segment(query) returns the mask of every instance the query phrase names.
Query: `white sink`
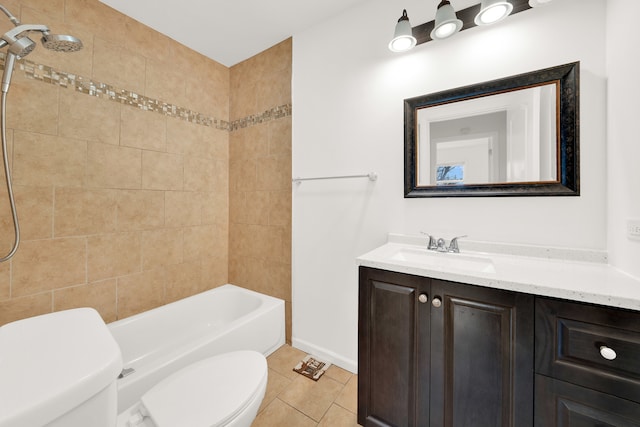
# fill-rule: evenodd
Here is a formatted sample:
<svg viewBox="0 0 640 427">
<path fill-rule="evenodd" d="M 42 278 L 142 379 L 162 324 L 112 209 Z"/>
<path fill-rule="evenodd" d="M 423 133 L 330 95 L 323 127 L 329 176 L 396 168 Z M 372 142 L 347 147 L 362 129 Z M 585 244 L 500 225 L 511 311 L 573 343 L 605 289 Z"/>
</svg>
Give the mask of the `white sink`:
<svg viewBox="0 0 640 427">
<path fill-rule="evenodd" d="M 405 248 L 397 249 L 390 258 L 395 261 L 401 261 L 423 265 L 426 267 L 437 269 L 458 270 L 473 272 L 495 273 L 495 267 L 491 259 L 484 257 L 475 255 L 455 253 L 446 253 L 417 248 Z"/>
</svg>

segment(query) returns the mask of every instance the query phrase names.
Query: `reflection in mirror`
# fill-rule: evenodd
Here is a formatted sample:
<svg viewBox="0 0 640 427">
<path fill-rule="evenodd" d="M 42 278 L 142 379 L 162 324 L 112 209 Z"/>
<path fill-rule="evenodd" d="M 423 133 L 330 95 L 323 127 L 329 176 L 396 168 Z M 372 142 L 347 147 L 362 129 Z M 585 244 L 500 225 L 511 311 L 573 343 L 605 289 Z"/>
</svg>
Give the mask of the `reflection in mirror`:
<svg viewBox="0 0 640 427">
<path fill-rule="evenodd" d="M 405 197 L 500 195 L 578 195 L 578 86 L 578 62 L 499 80 L 405 100 Z"/>
<path fill-rule="evenodd" d="M 417 113 L 418 131 L 418 185 L 455 185 L 512 182 L 555 181 L 557 176 L 556 133 L 556 84 L 548 84 L 540 86 L 449 104 L 419 109 Z"/>
</svg>

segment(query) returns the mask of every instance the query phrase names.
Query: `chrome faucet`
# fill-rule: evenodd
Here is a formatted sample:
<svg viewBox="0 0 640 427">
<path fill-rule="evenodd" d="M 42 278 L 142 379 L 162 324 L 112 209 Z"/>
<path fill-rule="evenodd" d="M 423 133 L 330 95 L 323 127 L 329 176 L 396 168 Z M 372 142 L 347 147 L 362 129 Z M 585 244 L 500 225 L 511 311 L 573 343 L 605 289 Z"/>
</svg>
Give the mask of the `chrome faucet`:
<svg viewBox="0 0 640 427">
<path fill-rule="evenodd" d="M 420 232 L 425 235 L 428 236 L 429 240 L 427 245 L 427 249 L 439 252 L 443 252 L 458 253 L 460 252 L 458 244 L 458 239 L 467 237 L 467 235 L 459 236 L 452 238 L 447 248 L 446 241 L 442 238 L 437 239 L 433 236 L 424 232 Z"/>
<path fill-rule="evenodd" d="M 459 253 L 458 240 L 458 239 L 467 237 L 467 235 L 463 235 L 463 236 L 454 237 L 451 241 L 447 250 L 449 252 L 455 253 Z"/>
</svg>

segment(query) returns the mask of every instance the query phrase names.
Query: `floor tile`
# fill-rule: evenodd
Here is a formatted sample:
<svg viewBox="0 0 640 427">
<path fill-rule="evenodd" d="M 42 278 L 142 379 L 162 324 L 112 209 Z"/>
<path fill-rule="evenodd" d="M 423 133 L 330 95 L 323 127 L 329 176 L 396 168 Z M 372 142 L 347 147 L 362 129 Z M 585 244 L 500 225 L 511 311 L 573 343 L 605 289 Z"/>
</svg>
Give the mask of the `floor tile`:
<svg viewBox="0 0 640 427">
<path fill-rule="evenodd" d="M 306 356 L 305 352 L 294 348 L 289 345 L 284 345 L 267 358 L 269 369 L 269 376 L 266 393 L 256 418 L 251 427 L 269 427 L 273 426 L 282 427 L 357 427 L 357 375 L 337 366 L 332 365 L 318 381 L 314 381 L 293 371 L 294 367 Z"/>
<path fill-rule="evenodd" d="M 335 403 L 339 405 L 343 408 L 353 413 L 357 413 L 357 376 L 354 375 L 349 381 L 343 389 L 338 397 L 336 398 Z"/>
<path fill-rule="evenodd" d="M 291 382 L 291 380 L 272 369 L 269 369 L 268 376 L 268 380 L 267 389 L 260 408 L 259 411 L 261 411 L 267 406 L 284 390 L 288 387 Z"/>
<path fill-rule="evenodd" d="M 326 414 L 318 425 L 318 427 L 353 427 L 358 426 L 355 414 L 339 406 L 334 404 L 330 408 Z"/>
<path fill-rule="evenodd" d="M 353 375 L 352 373 L 335 365 L 331 365 L 328 369 L 324 375 L 334 379 L 342 384 L 346 384 Z"/>
<path fill-rule="evenodd" d="M 264 411 L 260 412 L 254 421 L 251 427 L 313 427 L 318 426 L 316 422 L 290 406 L 278 399 L 276 399 L 266 407 Z"/>
<path fill-rule="evenodd" d="M 284 376 L 290 379 L 294 379 L 300 375 L 292 370 L 306 355 L 306 353 L 300 350 L 294 348 L 288 345 L 284 345 L 277 350 L 268 357 L 268 363 L 269 367 Z"/>
<path fill-rule="evenodd" d="M 317 421 L 319 422 L 342 390 L 343 385 L 333 379 L 326 377 L 322 377 L 317 382 L 300 375 L 278 396 L 281 400 L 302 412 Z"/>
</svg>

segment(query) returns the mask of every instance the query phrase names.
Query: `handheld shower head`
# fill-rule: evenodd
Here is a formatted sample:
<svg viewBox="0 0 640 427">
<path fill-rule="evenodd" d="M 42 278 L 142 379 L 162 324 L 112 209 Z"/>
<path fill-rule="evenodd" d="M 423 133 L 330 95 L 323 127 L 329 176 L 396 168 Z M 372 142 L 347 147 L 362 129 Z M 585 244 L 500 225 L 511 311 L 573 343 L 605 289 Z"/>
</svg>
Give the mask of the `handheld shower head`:
<svg viewBox="0 0 640 427">
<path fill-rule="evenodd" d="M 50 34 L 48 31 L 44 31 L 41 40 L 44 47 L 50 50 L 61 52 L 73 52 L 81 50 L 83 46 L 82 42 L 78 39 L 72 36 L 68 35 L 62 35 Z"/>
<path fill-rule="evenodd" d="M 36 46 L 35 42 L 28 37 L 24 36 L 18 38 L 9 45 L 8 51 L 13 54 L 19 59 L 24 57 L 30 53 L 34 50 Z"/>
</svg>

